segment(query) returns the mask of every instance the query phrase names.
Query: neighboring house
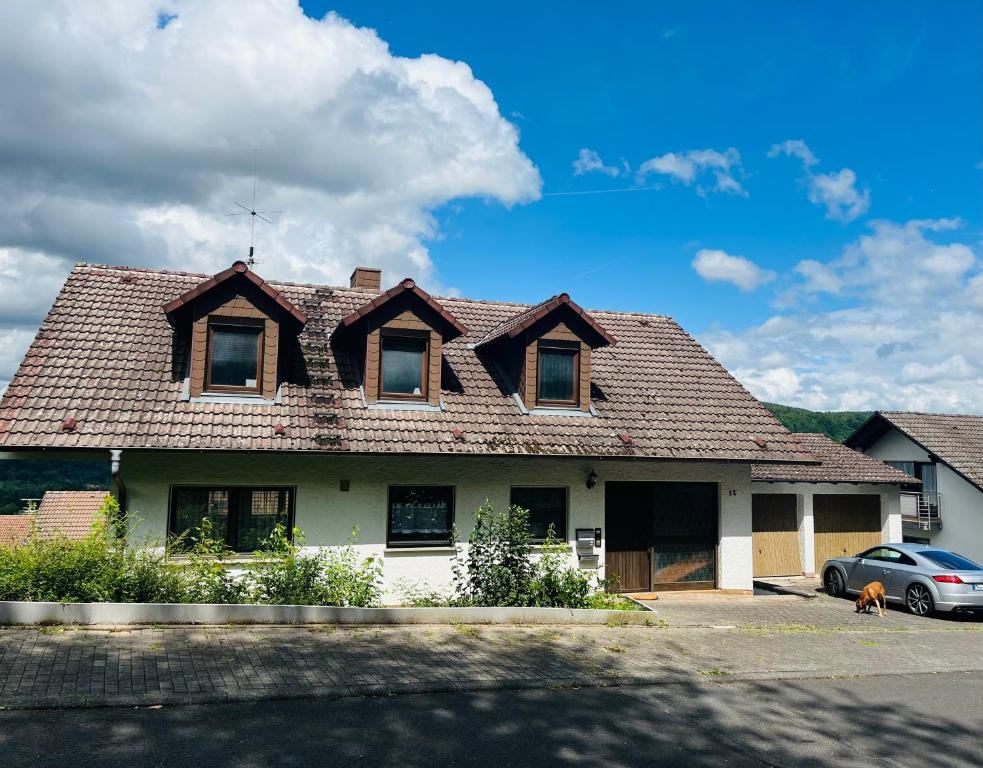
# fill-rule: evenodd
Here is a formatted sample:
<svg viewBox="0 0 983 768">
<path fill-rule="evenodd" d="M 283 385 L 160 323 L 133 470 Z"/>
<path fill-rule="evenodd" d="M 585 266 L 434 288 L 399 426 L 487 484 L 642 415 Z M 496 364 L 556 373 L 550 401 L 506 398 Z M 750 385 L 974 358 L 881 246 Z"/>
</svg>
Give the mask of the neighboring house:
<svg viewBox="0 0 983 768">
<path fill-rule="evenodd" d="M 927 543 L 954 551 L 979 562 L 983 562 L 983 416 L 882 411 L 874 414 L 845 442 L 850 446 L 899 468 L 921 480 L 920 486 L 905 487 L 902 497 L 902 513 L 904 541 Z"/>
<path fill-rule="evenodd" d="M 893 467 L 857 452 L 821 434 L 805 433 L 798 435 L 804 447 L 821 460 L 819 465 L 783 464 L 759 464 L 752 467 L 754 575 L 762 577 L 800 574 L 813 576 L 829 558 L 855 554 L 877 544 L 902 541 L 900 488 L 919 483 L 916 479 Z"/>
<path fill-rule="evenodd" d="M 25 513 L 26 514 L 6 515 L 0 515 L 0 546 L 20 546 L 26 542 L 30 534 L 33 516 Z"/>
<path fill-rule="evenodd" d="M 85 538 L 91 534 L 100 509 L 108 494 L 104 491 L 46 491 L 38 507 L 35 517 L 36 530 L 40 538 L 49 539 L 58 536 L 76 540 Z"/>
<path fill-rule="evenodd" d="M 467 539 L 476 509 L 487 499 L 500 511 L 514 502 L 530 509 L 534 531 L 540 539 L 551 526 L 570 547 L 571 563 L 598 570 L 626 591 L 689 587 L 752 588 L 752 464 L 815 462 L 814 456 L 668 316 L 583 310 L 563 293 L 534 306 L 431 296 L 408 279 L 383 292 L 379 270 L 356 269 L 348 288 L 267 282 L 239 262 L 215 276 L 83 265 L 74 268 L 0 403 L 0 456 L 103 454 L 112 461 L 113 490 L 126 510 L 142 519 L 140 535 L 160 538 L 198 526 L 205 515 L 232 548 L 245 554 L 259 548 L 277 521 L 304 529 L 307 546 L 344 544 L 356 526 L 360 551 L 385 556 L 384 583 L 391 600 L 404 583 L 449 588 L 454 536 Z"/>
</svg>

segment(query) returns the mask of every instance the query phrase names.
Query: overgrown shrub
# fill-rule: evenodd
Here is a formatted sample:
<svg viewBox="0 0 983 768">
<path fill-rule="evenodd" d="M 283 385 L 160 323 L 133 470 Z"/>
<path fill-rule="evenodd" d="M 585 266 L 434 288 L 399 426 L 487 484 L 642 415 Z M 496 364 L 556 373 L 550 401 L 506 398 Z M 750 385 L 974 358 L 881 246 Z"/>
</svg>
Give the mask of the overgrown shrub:
<svg viewBox="0 0 983 768">
<path fill-rule="evenodd" d="M 532 536 L 527 511 L 517 506 L 511 507 L 504 513 L 498 515 L 487 500 L 476 512 L 475 526 L 469 539 L 467 557 L 462 559 L 459 551 L 453 567 L 456 592 L 455 604 L 486 606 L 545 607 L 589 608 L 592 596 L 600 585 L 593 574 L 569 564 L 567 543 L 557 540 L 551 526 L 546 541 L 536 554 L 531 543 Z"/>
<path fill-rule="evenodd" d="M 355 547 L 323 548 L 307 554 L 302 548 L 303 532 L 294 528 L 294 542 L 288 540 L 284 526 L 276 526 L 265 550 L 257 553 L 257 561 L 236 573 L 230 569 L 229 559 L 236 556 L 215 535 L 207 517 L 191 535 L 171 539 L 165 547 L 128 548 L 123 534 L 132 527 L 111 497 L 107 497 L 91 533 L 84 540 L 72 540 L 62 537 L 44 541 L 33 534 L 25 545 L 18 547 L 0 545 L 0 600 L 75 602 L 245 603 L 332 605 L 366 607 L 377 603 L 381 593 L 381 561 L 371 557 L 359 561 Z M 188 555 L 186 560 L 175 561 L 168 556 L 177 552 Z"/>
<path fill-rule="evenodd" d="M 283 524 L 277 524 L 270 536 L 268 549 L 257 554 L 270 560 L 253 572 L 254 597 L 257 602 L 273 604 L 307 604 L 367 607 L 377 603 L 380 597 L 381 561 L 370 556 L 359 562 L 354 545 L 358 529 L 354 529 L 348 546 L 337 548 L 320 548 L 310 554 L 303 550 L 304 533 L 296 527 L 293 531 L 293 541 L 289 540 Z"/>
</svg>

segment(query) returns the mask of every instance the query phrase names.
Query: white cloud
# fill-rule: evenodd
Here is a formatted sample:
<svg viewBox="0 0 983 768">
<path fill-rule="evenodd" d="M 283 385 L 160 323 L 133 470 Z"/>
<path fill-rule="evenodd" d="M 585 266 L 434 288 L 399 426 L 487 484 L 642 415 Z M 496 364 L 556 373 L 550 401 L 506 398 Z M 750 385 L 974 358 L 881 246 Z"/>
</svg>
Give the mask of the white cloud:
<svg viewBox="0 0 983 768">
<path fill-rule="evenodd" d="M 643 180 L 647 175 L 656 174 L 669 176 L 673 181 L 689 186 L 699 179 L 713 177 L 713 184 L 708 187 L 703 182 L 697 185 L 697 192 L 704 195 L 708 190 L 744 196 L 748 195 L 735 175 L 743 176 L 743 169 L 740 153 L 732 147 L 722 152 L 712 149 L 689 150 L 681 153 L 671 152 L 645 160 L 638 168 L 638 177 Z"/>
<path fill-rule="evenodd" d="M 855 172 L 847 167 L 836 173 L 811 175 L 808 180 L 808 198 L 812 203 L 826 207 L 827 218 L 850 222 L 869 210 L 870 194 L 868 189 L 859 190 L 856 185 L 857 180 Z"/>
<path fill-rule="evenodd" d="M 801 161 L 805 175 L 804 180 L 809 201 L 826 209 L 826 218 L 848 222 L 853 220 L 866 213 L 870 205 L 870 192 L 868 188 L 859 189 L 855 172 L 848 167 L 834 173 L 813 173 L 812 168 L 820 162 L 805 142 L 799 138 L 772 145 L 767 154 L 769 158 L 774 158 L 783 155 L 794 157 Z"/>
<path fill-rule="evenodd" d="M 692 261 L 692 267 L 704 279 L 711 282 L 729 282 L 746 292 L 751 291 L 775 278 L 775 272 L 763 269 L 747 258 L 729 254 L 723 250 L 701 249 Z"/>
<path fill-rule="evenodd" d="M 232 0 L 119 0 L 102 4 L 97 14 L 87 3 L 10 0 L 0 7 L 0 199 L 0 323 L 38 322 L 71 262 L 81 260 L 214 272 L 247 255 L 247 220 L 226 215 L 252 194 L 253 147 L 258 148 L 258 208 L 283 211 L 271 225 L 257 223 L 258 271 L 272 279 L 344 282 L 354 263 L 380 265 L 388 282 L 410 274 L 430 286 L 437 282 L 426 242 L 440 234 L 432 211 L 458 197 L 486 197 L 509 206 L 539 198 L 541 182 L 537 169 L 519 148 L 517 128 L 503 117 L 492 93 L 464 63 L 429 54 L 413 58 L 395 56 L 377 34 L 329 13 L 322 21 L 305 17 L 295 0 L 243 3 Z M 163 29 L 157 28 L 158 12 L 175 16 Z M 13 366 L 0 361 L 0 379 L 9 379 Z"/>
<path fill-rule="evenodd" d="M 621 168 L 606 165 L 598 153 L 594 150 L 586 148 L 582 148 L 579 152 L 578 156 L 572 163 L 574 175 L 579 176 L 588 173 L 596 172 L 613 177 L 618 176 L 621 172 Z"/>
<path fill-rule="evenodd" d="M 803 261 L 795 268 L 800 280 L 790 293 L 789 309 L 743 331 L 714 330 L 700 339 L 758 397 L 822 410 L 893 409 L 982 413 L 983 409 L 983 277 L 979 253 L 959 242 L 944 242 L 945 232 L 959 225 L 956 220 L 873 221 L 871 231 L 846 247 L 839 257 L 827 262 Z M 832 294 L 841 308 L 823 310 L 817 301 L 803 302 L 804 298 L 818 299 Z"/>
</svg>

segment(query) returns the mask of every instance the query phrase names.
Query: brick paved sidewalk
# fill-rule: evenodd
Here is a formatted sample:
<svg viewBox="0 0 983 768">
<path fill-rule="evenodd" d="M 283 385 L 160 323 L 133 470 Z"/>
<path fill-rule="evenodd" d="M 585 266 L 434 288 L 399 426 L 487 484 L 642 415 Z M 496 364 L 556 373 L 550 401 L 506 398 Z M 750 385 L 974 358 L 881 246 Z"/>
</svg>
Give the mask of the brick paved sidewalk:
<svg viewBox="0 0 983 768">
<path fill-rule="evenodd" d="M 887 618 L 855 616 L 850 603 L 825 599 L 736 603 L 668 603 L 659 610 L 665 626 L 604 627 L 410 626 L 356 628 L 240 626 L 204 627 L 0 629 L 0 707 L 179 704 L 266 698 L 324 697 L 423 691 L 654 683 L 694 675 L 710 680 L 983 670 L 983 624 L 919 619 L 894 612 Z"/>
</svg>

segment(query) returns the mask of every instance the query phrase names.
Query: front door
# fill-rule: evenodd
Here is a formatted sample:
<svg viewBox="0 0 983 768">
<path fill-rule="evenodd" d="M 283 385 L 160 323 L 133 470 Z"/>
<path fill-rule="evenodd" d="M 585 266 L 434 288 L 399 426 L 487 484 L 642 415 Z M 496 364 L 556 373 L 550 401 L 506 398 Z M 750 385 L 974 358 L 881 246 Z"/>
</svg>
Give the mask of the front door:
<svg viewBox="0 0 983 768">
<path fill-rule="evenodd" d="M 613 482 L 605 484 L 606 538 L 606 572 L 610 591 L 639 592 L 657 590 L 714 588 L 716 581 L 716 555 L 718 506 L 716 485 L 708 483 Z"/>
</svg>

